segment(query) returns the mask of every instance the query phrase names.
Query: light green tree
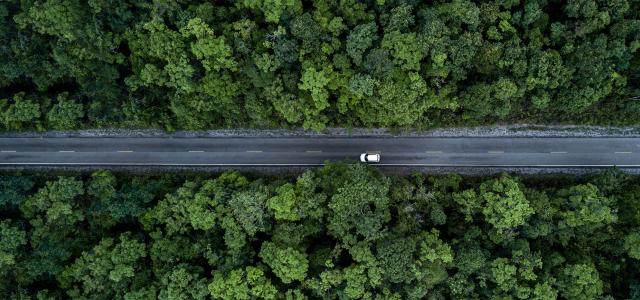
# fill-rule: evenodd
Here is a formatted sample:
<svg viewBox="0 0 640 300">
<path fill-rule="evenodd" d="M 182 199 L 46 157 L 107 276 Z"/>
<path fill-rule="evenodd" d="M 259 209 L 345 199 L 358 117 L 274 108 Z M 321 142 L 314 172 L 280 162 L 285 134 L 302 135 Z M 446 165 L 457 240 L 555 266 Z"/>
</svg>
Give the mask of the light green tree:
<svg viewBox="0 0 640 300">
<path fill-rule="evenodd" d="M 195 36 L 196 40 L 190 44 L 192 54 L 201 62 L 205 70 L 217 72 L 223 69 L 235 70 L 237 64 L 233 59 L 232 48 L 227 45 L 223 37 L 215 37 L 213 30 L 199 18 L 193 18 L 188 21 L 185 27 L 179 29 L 184 38 Z"/>
<path fill-rule="evenodd" d="M 82 212 L 79 208 L 77 197 L 84 194 L 83 182 L 77 179 L 70 177 L 60 177 L 55 181 L 47 182 L 45 186 L 39 189 L 37 193 L 28 198 L 20 205 L 20 209 L 25 216 L 29 218 L 34 227 L 31 238 L 36 240 L 40 239 L 51 238 L 53 233 L 62 234 L 61 238 L 70 232 L 75 230 L 75 224 L 80 221 L 84 220 L 84 216 Z M 32 240 L 32 245 L 37 244 Z"/>
<path fill-rule="evenodd" d="M 213 273 L 213 280 L 208 286 L 209 292 L 214 299 L 234 300 L 237 299 L 247 300 L 252 299 L 276 299 L 277 293 L 278 292 L 276 288 L 265 275 L 262 269 L 255 267 L 249 266 L 243 269 L 236 269 L 231 271 L 227 274 L 217 271 Z"/>
<path fill-rule="evenodd" d="M 0 122 L 6 129 L 13 130 L 19 130 L 28 127 L 35 127 L 36 123 L 41 116 L 40 104 L 31 99 L 26 97 L 26 93 L 22 92 L 14 95 L 11 101 L 4 99 L 0 99 Z"/>
<path fill-rule="evenodd" d="M 247 190 L 241 191 L 234 193 L 229 202 L 228 206 L 232 213 L 236 221 L 244 230 L 249 236 L 254 236 L 259 232 L 264 232 L 271 228 L 271 218 L 267 211 L 267 201 L 270 195 L 267 189 L 263 186 L 256 186 Z"/>
<path fill-rule="evenodd" d="M 305 68 L 302 74 L 301 82 L 298 86 L 301 90 L 309 92 L 313 101 L 311 104 L 313 105 L 310 109 L 321 111 L 329 106 L 328 101 L 328 92 L 325 87 L 329 84 L 330 79 L 328 75 L 328 71 L 323 69 L 317 71 L 315 67 Z"/>
<path fill-rule="evenodd" d="M 480 194 L 484 202 L 482 212 L 487 222 L 491 224 L 500 232 L 514 228 L 524 224 L 529 216 L 534 213 L 523 193 L 520 189 L 517 181 L 506 175 L 502 175 L 500 178 L 485 182 L 480 186 Z"/>
<path fill-rule="evenodd" d="M 163 300 L 201 300 L 208 299 L 209 293 L 208 287 L 206 279 L 201 277 L 199 273 L 203 271 L 198 267 L 193 267 L 186 264 L 180 264 L 167 273 L 165 275 L 161 280 L 162 285 L 159 291 L 158 299 Z"/>
<path fill-rule="evenodd" d="M 169 194 L 154 207 L 146 211 L 140 218 L 143 225 L 149 230 L 156 226 L 162 225 L 167 234 L 183 234 L 195 229 L 206 230 L 210 230 L 216 225 L 216 221 L 221 217 L 221 209 L 216 201 L 212 199 L 205 194 L 199 192 L 199 186 L 196 182 L 184 182 L 182 187 L 178 188 L 175 193 Z"/>
<path fill-rule="evenodd" d="M 624 243 L 624 247 L 630 257 L 640 260 L 640 233 L 637 228 L 635 231 L 629 234 L 625 237 Z"/>
<path fill-rule="evenodd" d="M 277 195 L 269 199 L 267 203 L 268 208 L 274 211 L 275 217 L 276 220 L 280 220 L 295 221 L 300 220 L 300 215 L 298 212 L 298 208 L 296 203 L 297 199 L 295 188 L 293 184 L 288 183 L 284 185 L 277 188 Z"/>
<path fill-rule="evenodd" d="M 259 255 L 265 263 L 269 266 L 276 276 L 281 279 L 283 283 L 287 284 L 296 281 L 302 281 L 306 278 L 308 267 L 308 262 L 306 254 L 289 247 L 282 248 L 271 242 L 265 242 L 262 245 Z"/>
<path fill-rule="evenodd" d="M 559 290 L 561 296 L 567 299 L 600 299 L 603 293 L 603 283 L 600 278 L 598 272 L 592 264 L 573 264 L 567 266 L 562 270 L 559 284 L 560 286 Z"/>
<path fill-rule="evenodd" d="M 286 15 L 297 15 L 301 13 L 302 9 L 302 5 L 301 1 L 297 0 L 244 0 L 240 3 L 245 6 L 253 9 L 257 9 L 261 11 L 264 15 L 266 21 L 272 23 L 276 23 L 280 22 L 281 16 Z"/>
<path fill-rule="evenodd" d="M 78 127 L 84 114 L 82 104 L 76 102 L 68 98 L 68 94 L 66 93 L 57 95 L 56 102 L 47 114 L 47 120 L 52 128 L 57 129 L 70 129 Z"/>
<path fill-rule="evenodd" d="M 491 277 L 498 287 L 495 295 L 514 296 L 519 299 L 527 299 L 532 297 L 535 292 L 536 286 L 534 283 L 539 279 L 535 272 L 542 268 L 542 261 L 539 256 L 520 250 L 513 250 L 510 258 L 496 258 L 491 263 Z M 539 294 L 547 287 L 537 286 Z M 546 290 L 546 294 L 553 293 Z"/>
<path fill-rule="evenodd" d="M 22 254 L 21 248 L 27 244 L 26 232 L 11 224 L 11 220 L 4 220 L 0 222 L 0 278 L 4 278 L 15 266 L 19 258 Z"/>
<path fill-rule="evenodd" d="M 424 58 L 425 54 L 415 33 L 402 33 L 398 31 L 392 31 L 384 35 L 381 45 L 383 49 L 386 49 L 390 51 L 391 55 L 394 59 L 394 63 L 403 70 L 408 71 L 416 71 L 420 70 L 420 61 Z"/>
</svg>

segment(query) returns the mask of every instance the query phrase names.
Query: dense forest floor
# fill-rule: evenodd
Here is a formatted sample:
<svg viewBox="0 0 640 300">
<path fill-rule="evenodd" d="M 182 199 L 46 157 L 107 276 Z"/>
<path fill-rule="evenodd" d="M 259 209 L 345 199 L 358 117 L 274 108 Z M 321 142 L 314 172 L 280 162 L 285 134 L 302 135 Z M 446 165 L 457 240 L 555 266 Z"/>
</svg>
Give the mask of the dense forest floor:
<svg viewBox="0 0 640 300">
<path fill-rule="evenodd" d="M 280 299 L 640 299 L 640 178 L 612 170 L 586 176 L 516 176 L 505 174 L 487 177 L 437 176 L 385 176 L 365 165 L 336 163 L 293 177 L 260 177 L 231 172 L 215 175 L 201 173 L 138 175 L 100 171 L 94 173 L 0 174 L 0 298 L 9 299 Z"/>
</svg>

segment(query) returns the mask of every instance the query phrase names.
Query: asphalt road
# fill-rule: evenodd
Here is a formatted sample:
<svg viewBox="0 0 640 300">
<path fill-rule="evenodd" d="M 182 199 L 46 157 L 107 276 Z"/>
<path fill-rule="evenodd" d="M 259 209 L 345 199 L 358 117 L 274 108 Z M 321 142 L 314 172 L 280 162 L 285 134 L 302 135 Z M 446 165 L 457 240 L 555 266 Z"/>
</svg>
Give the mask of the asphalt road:
<svg viewBox="0 0 640 300">
<path fill-rule="evenodd" d="M 262 166 L 309 166 L 322 165 L 325 160 L 358 159 L 360 152 L 376 152 L 381 154 L 381 166 L 525 167 L 603 167 L 640 168 L 640 138 L 431 138 L 393 137 L 375 138 L 330 138 L 324 137 L 276 138 L 251 138 L 245 137 L 227 138 L 82 138 L 0 138 L 0 165 L 107 166 Z"/>
</svg>

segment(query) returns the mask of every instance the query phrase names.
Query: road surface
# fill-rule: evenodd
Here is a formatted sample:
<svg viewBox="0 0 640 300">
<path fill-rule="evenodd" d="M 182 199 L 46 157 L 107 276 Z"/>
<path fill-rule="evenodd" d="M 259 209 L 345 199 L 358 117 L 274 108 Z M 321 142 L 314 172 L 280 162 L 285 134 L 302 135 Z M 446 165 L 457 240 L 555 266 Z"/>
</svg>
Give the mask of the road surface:
<svg viewBox="0 0 640 300">
<path fill-rule="evenodd" d="M 317 166 L 328 160 L 358 159 L 360 152 L 381 153 L 381 166 L 506 167 L 603 167 L 640 168 L 640 138 L 491 138 L 469 137 L 437 138 L 400 137 L 362 138 L 327 137 L 261 138 L 240 137 L 228 138 L 119 138 L 111 137 L 91 138 L 87 137 L 71 138 L 38 137 L 34 138 L 0 138 L 0 165 L 11 166 L 212 166 Z"/>
</svg>

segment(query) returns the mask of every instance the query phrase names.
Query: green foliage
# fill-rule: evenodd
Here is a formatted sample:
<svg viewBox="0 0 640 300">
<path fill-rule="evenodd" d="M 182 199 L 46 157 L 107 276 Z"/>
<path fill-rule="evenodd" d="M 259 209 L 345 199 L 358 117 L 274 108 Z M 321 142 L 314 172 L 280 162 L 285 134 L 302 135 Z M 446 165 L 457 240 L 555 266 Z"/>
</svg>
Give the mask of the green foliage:
<svg viewBox="0 0 640 300">
<path fill-rule="evenodd" d="M 382 124 L 385 126 L 406 126 L 412 124 L 418 120 L 428 108 L 439 105 L 439 100 L 428 88 L 423 78 L 416 73 L 411 73 L 397 72 L 388 77 L 380 83 L 376 93 L 371 97 L 371 101 L 362 102 L 362 108 L 358 109 L 359 116 L 364 123 L 369 124 Z"/>
<path fill-rule="evenodd" d="M 192 273 L 190 269 L 198 269 L 196 268 L 190 268 L 188 265 L 182 264 L 175 268 L 163 277 L 161 282 L 162 282 L 163 287 L 159 292 L 158 299 L 168 300 L 171 299 L 187 300 L 194 299 L 207 299 L 209 294 L 206 278 L 202 278 L 197 274 Z"/>
<path fill-rule="evenodd" d="M 474 213 L 481 211 L 482 205 L 482 201 L 475 191 L 475 190 L 470 189 L 462 192 L 453 194 L 453 199 L 461 211 L 464 215 L 466 221 L 472 221 L 473 219 L 472 217 Z"/>
<path fill-rule="evenodd" d="M 0 114 L 0 121 L 6 129 L 13 130 L 27 128 L 32 128 L 40 117 L 41 113 L 39 104 L 33 100 L 25 97 L 25 93 L 18 93 L 10 100 L 4 99 L 0 100 L 0 109 L 2 110 L 2 114 Z"/>
<path fill-rule="evenodd" d="M 77 177 L 0 175 L 0 216 L 0 297 L 6 299 L 420 299 L 633 299 L 638 296 L 640 227 L 637 206 L 639 176 L 611 172 L 578 178 L 559 175 L 546 177 L 503 175 L 482 178 L 453 175 L 430 177 L 421 174 L 388 177 L 365 165 L 327 162 L 325 167 L 308 170 L 298 177 L 246 177 L 239 173 L 135 176 L 101 171 Z"/>
<path fill-rule="evenodd" d="M 598 188 L 591 184 L 575 186 L 565 190 L 560 191 L 558 195 L 565 202 L 568 209 L 562 215 L 563 219 L 558 226 L 565 227 L 579 227 L 584 226 L 590 228 L 597 228 L 616 221 L 617 219 L 616 211 L 610 207 L 612 200 L 599 194 Z"/>
<path fill-rule="evenodd" d="M 84 194 L 83 182 L 69 177 L 59 177 L 57 181 L 48 182 L 46 186 L 39 189 L 36 194 L 28 198 L 21 204 L 20 208 L 23 214 L 32 220 L 32 225 L 42 230 L 40 237 L 44 238 L 48 234 L 42 226 L 59 226 L 71 228 L 75 223 L 84 219 L 84 217 L 80 211 L 76 209 L 79 205 L 77 197 Z"/>
<path fill-rule="evenodd" d="M 278 23 L 280 19 L 283 14 L 289 14 L 293 15 L 298 14 L 302 11 L 302 3 L 297 0 L 243 0 L 242 5 L 253 9 L 257 9 L 263 13 L 266 21 L 273 23 Z"/>
<path fill-rule="evenodd" d="M 383 49 L 389 50 L 391 55 L 394 59 L 394 63 L 403 70 L 410 71 L 416 71 L 420 69 L 420 62 L 424 56 L 422 49 L 419 44 L 415 33 L 401 33 L 398 31 L 393 31 L 384 35 L 381 45 Z"/>
<path fill-rule="evenodd" d="M 372 46 L 374 41 L 378 40 L 377 32 L 377 28 L 376 24 L 372 22 L 373 23 L 362 24 L 355 27 L 347 37 L 346 51 L 352 59 L 355 65 L 361 65 L 365 51 Z"/>
<path fill-rule="evenodd" d="M 624 247 L 630 257 L 640 260 L 640 233 L 636 228 L 635 232 L 630 233 L 625 239 L 624 243 Z"/>
<path fill-rule="evenodd" d="M 132 238 L 127 233 L 120 235 L 118 243 L 109 238 L 104 239 L 89 252 L 85 252 L 61 273 L 59 279 L 61 286 L 68 289 L 67 293 L 71 298 L 92 297 L 103 299 L 111 299 L 122 296 L 136 281 L 134 277 L 144 276 L 142 259 L 146 256 L 145 244 Z"/>
<path fill-rule="evenodd" d="M 599 299 L 603 293 L 603 284 L 599 277 L 598 271 L 591 265 L 587 264 L 573 264 L 575 265 L 570 265 L 563 269 L 561 274 L 560 289 L 560 294 L 567 299 Z"/>
<path fill-rule="evenodd" d="M 532 288 L 528 283 L 533 282 L 538 278 L 535 272 L 543 266 L 542 260 L 540 258 L 520 250 L 513 250 L 511 260 L 504 258 L 497 258 L 491 264 L 491 278 L 496 283 L 498 290 L 497 294 L 513 295 L 517 298 L 522 299 L 526 299 L 532 297 L 538 289 L 538 293 L 553 294 L 555 291 L 545 282 L 540 282 L 543 284 Z"/>
<path fill-rule="evenodd" d="M 321 111 L 330 106 L 328 100 L 329 94 L 326 88 L 330 81 L 329 75 L 331 70 L 317 70 L 312 67 L 304 70 L 301 78 L 301 82 L 298 86 L 300 90 L 307 91 L 311 94 L 311 105 L 303 109 L 305 117 L 305 121 L 303 124 L 306 129 L 311 128 L 319 131 L 319 130 L 323 129 L 323 125 L 314 122 L 315 118 L 319 115 Z"/>
<path fill-rule="evenodd" d="M 158 191 L 162 189 L 162 185 L 167 184 L 166 180 L 146 180 L 143 178 L 135 178 L 130 182 L 122 183 L 117 191 L 115 190 L 116 186 L 113 175 L 108 172 L 99 172 L 92 174 L 93 178 L 87 192 L 90 194 L 93 187 L 105 190 L 94 190 L 94 192 L 103 192 L 98 197 L 98 201 L 93 203 L 92 211 L 103 218 L 111 219 L 117 222 L 126 220 L 129 221 L 136 218 L 143 213 L 146 208 L 150 206 L 150 202 L 154 200 Z M 109 224 L 109 222 L 104 220 L 100 220 L 95 223 Z M 96 187 L 100 184 L 105 184 L 104 186 Z"/>
<path fill-rule="evenodd" d="M 111 172 L 107 171 L 96 171 L 91 176 L 92 178 L 87 187 L 87 194 L 97 198 L 101 201 L 104 201 L 115 197 L 116 193 L 116 184 L 117 179 Z"/>
<path fill-rule="evenodd" d="M 29 176 L 0 176 L 0 208 L 5 209 L 10 209 L 14 207 L 12 206 L 18 205 L 25 199 L 28 191 L 33 187 L 34 183 Z"/>
<path fill-rule="evenodd" d="M 48 182 L 35 193 L 26 198 L 19 206 L 21 212 L 27 219 L 31 227 L 29 238 L 29 245 L 32 250 L 29 256 L 25 258 L 28 262 L 15 278 L 20 282 L 33 282 L 61 272 L 64 266 L 64 262 L 82 245 L 84 238 L 78 226 L 86 219 L 80 206 L 79 197 L 84 194 L 83 182 L 72 177 L 60 177 L 56 180 Z"/>
<path fill-rule="evenodd" d="M 213 30 L 199 18 L 195 18 L 188 21 L 187 26 L 181 29 L 182 35 L 186 37 L 195 36 L 197 41 L 191 43 L 191 51 L 196 58 L 201 61 L 202 65 L 206 71 L 219 71 L 222 69 L 236 69 L 236 64 L 231 57 L 232 55 L 232 49 L 225 42 L 223 37 L 213 38 L 214 34 Z"/>
<path fill-rule="evenodd" d="M 520 189 L 517 182 L 508 176 L 504 175 L 498 179 L 483 183 L 480 188 L 480 193 L 485 203 L 482 209 L 482 212 L 486 220 L 496 228 L 500 232 L 511 229 L 524 224 L 527 218 L 534 213 L 533 209 L 529 206 L 529 203 Z"/>
<path fill-rule="evenodd" d="M 229 206 L 236 220 L 249 236 L 253 236 L 259 232 L 264 232 L 270 229 L 271 218 L 267 213 L 267 201 L 269 197 L 269 192 L 263 187 L 260 186 L 255 189 L 243 191 L 233 194 L 233 195 L 229 202 Z"/>
<path fill-rule="evenodd" d="M 212 282 L 208 286 L 211 296 L 215 299 L 251 299 L 255 298 L 260 299 L 276 299 L 277 290 L 265 276 L 264 272 L 259 268 L 249 266 L 244 269 L 233 270 L 226 276 L 219 272 L 214 273 Z"/>
<path fill-rule="evenodd" d="M 15 266 L 17 257 L 21 255 L 19 249 L 27 243 L 26 234 L 24 231 L 10 224 L 9 220 L 0 222 L 0 275 L 5 276 L 4 272 Z"/>
<path fill-rule="evenodd" d="M 198 191 L 198 185 L 194 182 L 186 182 L 183 186 L 178 189 L 175 194 L 166 195 L 166 199 L 159 202 L 157 206 L 147 211 L 141 218 L 144 226 L 148 228 L 162 224 L 165 231 L 169 234 L 187 233 L 190 228 L 208 230 L 215 226 L 217 215 L 215 210 L 216 202 Z"/>
<path fill-rule="evenodd" d="M 297 280 L 298 281 L 302 281 L 305 279 L 308 268 L 308 261 L 305 254 L 291 248 L 282 248 L 270 242 L 267 242 L 262 244 L 262 245 L 259 255 L 268 266 L 269 266 L 276 276 L 281 279 L 283 283 L 287 284 Z"/>
<path fill-rule="evenodd" d="M 84 115 L 82 105 L 74 101 L 67 98 L 67 94 L 60 94 L 56 99 L 56 104 L 51 108 L 47 114 L 47 120 L 49 123 L 51 128 L 56 129 L 71 129 L 77 126 L 80 120 Z"/>
<path fill-rule="evenodd" d="M 22 26 L 26 26 L 27 21 L 32 26 L 34 30 L 40 33 L 53 35 L 57 35 L 66 40 L 73 40 L 77 39 L 76 33 L 78 29 L 74 26 L 79 22 L 82 17 L 80 14 L 81 9 L 79 1 L 50 0 L 38 3 L 29 8 L 26 16 L 21 16 L 29 19 L 23 21 Z"/>
<path fill-rule="evenodd" d="M 390 215 L 387 196 L 389 185 L 387 181 L 372 178 L 374 174 L 363 165 L 350 165 L 344 175 L 346 180 L 340 185 L 328 204 L 333 214 L 329 217 L 328 229 L 335 237 L 341 239 L 346 245 L 355 244 L 357 240 L 362 239 L 369 241 L 382 238 L 385 224 L 390 219 Z"/>
<path fill-rule="evenodd" d="M 290 184 L 285 184 L 277 189 L 277 196 L 271 198 L 267 201 L 267 205 L 270 209 L 274 211 L 275 219 L 278 220 L 283 220 L 296 221 L 300 219 L 300 215 L 297 210 L 296 203 L 296 198 L 295 189 L 294 185 Z"/>
<path fill-rule="evenodd" d="M 65 129 L 114 126 L 177 129 L 198 129 L 240 127 L 302 127 L 319 131 L 328 126 L 364 127 L 393 126 L 429 127 L 518 121 L 536 123 L 561 123 L 638 125 L 638 94 L 639 3 L 633 0 L 599 1 L 444 1 L 359 1 L 241 0 L 232 2 L 162 1 L 151 4 L 145 2 L 57 0 L 27 1 L 11 0 L 0 6 L 0 36 L 4 42 L 0 52 L 0 130 Z"/>
</svg>

